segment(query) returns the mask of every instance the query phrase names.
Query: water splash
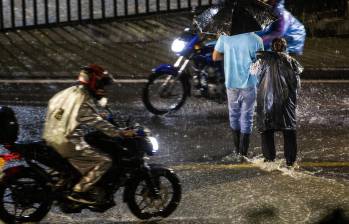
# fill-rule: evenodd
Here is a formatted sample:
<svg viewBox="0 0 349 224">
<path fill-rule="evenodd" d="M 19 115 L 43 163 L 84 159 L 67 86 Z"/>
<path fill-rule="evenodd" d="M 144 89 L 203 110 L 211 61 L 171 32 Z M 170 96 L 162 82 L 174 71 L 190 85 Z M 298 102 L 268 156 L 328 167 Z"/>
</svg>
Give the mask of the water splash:
<svg viewBox="0 0 349 224">
<path fill-rule="evenodd" d="M 283 174 L 281 175 L 286 175 L 298 180 L 302 178 L 312 177 L 319 171 L 313 172 L 303 170 L 299 170 L 300 167 L 298 163 L 295 163 L 294 166 L 290 167 L 286 166 L 285 161 L 284 159 L 277 159 L 273 162 L 264 162 L 264 158 L 260 158 L 262 157 L 261 155 L 250 159 L 246 158 L 247 160 L 262 170 L 269 172 L 275 171 L 279 171 Z"/>
<path fill-rule="evenodd" d="M 330 178 L 316 176 L 316 174 L 320 173 L 324 170 L 320 169 L 313 171 L 301 170 L 300 168 L 300 164 L 296 162 L 293 167 L 287 167 L 284 159 L 277 159 L 273 162 L 264 162 L 264 159 L 262 155 L 257 155 L 259 156 L 253 157 L 252 159 L 244 158 L 249 162 L 250 162 L 262 170 L 267 172 L 280 171 L 284 176 L 288 176 L 296 180 L 306 179 L 311 180 L 312 178 L 321 179 L 321 181 L 325 181 L 332 184 L 336 184 L 342 186 L 340 187 L 344 187 L 346 186 L 334 179 L 328 179 Z"/>
</svg>

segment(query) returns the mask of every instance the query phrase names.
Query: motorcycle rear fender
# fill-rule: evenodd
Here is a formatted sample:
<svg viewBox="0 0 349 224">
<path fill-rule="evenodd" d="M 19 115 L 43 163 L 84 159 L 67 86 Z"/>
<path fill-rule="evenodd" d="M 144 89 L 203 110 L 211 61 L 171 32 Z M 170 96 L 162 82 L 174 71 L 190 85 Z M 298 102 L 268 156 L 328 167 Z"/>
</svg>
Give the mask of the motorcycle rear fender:
<svg viewBox="0 0 349 224">
<path fill-rule="evenodd" d="M 5 181 L 15 175 L 21 173 L 30 173 L 35 175 L 39 177 L 46 182 L 49 182 L 50 180 L 50 179 L 45 171 L 40 167 L 36 165 L 34 166 L 29 167 L 23 166 L 22 165 L 20 166 L 12 167 L 4 171 L 4 177 L 3 175 L 2 181 Z"/>
<path fill-rule="evenodd" d="M 144 168 L 135 173 L 126 181 L 125 186 L 125 191 L 123 195 L 123 201 L 126 202 L 128 201 L 128 197 L 127 199 L 128 194 L 127 190 L 133 183 L 137 181 L 141 178 L 145 176 L 148 176 L 148 169 L 152 170 L 161 169 L 167 169 L 170 173 L 174 172 L 173 170 L 163 165 L 159 164 L 149 164 L 149 167 Z"/>
<path fill-rule="evenodd" d="M 12 176 L 18 173 L 23 171 L 26 168 L 23 166 L 14 166 L 16 167 L 12 167 L 7 169 L 3 171 L 3 175 L 1 179 L 3 181 L 5 181 Z"/>
</svg>

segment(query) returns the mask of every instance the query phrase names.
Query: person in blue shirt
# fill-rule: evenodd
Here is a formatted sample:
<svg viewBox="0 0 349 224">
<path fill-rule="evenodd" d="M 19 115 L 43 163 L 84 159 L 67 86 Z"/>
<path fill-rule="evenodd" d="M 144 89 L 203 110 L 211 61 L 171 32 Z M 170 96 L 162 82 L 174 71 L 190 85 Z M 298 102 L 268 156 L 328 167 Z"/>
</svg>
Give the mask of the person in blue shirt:
<svg viewBox="0 0 349 224">
<path fill-rule="evenodd" d="M 213 60 L 218 61 L 224 59 L 225 83 L 227 91 L 230 126 L 232 130 L 235 149 L 236 153 L 243 156 L 247 156 L 249 144 L 250 135 L 252 131 L 253 118 L 256 96 L 256 87 L 257 81 L 256 77 L 250 74 L 249 69 L 251 64 L 256 58 L 256 51 L 264 50 L 262 39 L 254 33 L 243 33 L 245 34 L 231 35 L 233 36 L 221 35 L 218 39 L 213 54 Z"/>
<path fill-rule="evenodd" d="M 263 39 L 265 50 L 271 50 L 272 41 L 276 38 L 283 38 L 288 42 L 287 52 L 295 55 L 299 55 L 303 54 L 304 43 L 306 36 L 306 31 L 304 25 L 291 14 L 290 12 L 286 10 L 284 4 L 285 0 L 265 0 L 265 2 L 272 6 L 274 12 L 279 18 L 269 26 L 263 30 L 255 33 Z"/>
</svg>

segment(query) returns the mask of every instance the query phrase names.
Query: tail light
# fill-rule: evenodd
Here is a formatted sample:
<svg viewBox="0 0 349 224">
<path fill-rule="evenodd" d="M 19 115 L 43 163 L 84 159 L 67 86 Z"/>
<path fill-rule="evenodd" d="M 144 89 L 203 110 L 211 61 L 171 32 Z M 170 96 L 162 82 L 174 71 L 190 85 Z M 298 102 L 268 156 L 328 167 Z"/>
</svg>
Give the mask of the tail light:
<svg viewBox="0 0 349 224">
<path fill-rule="evenodd" d="M 6 174 L 4 175 L 11 175 L 18 172 L 20 168 L 23 164 L 22 156 L 17 152 L 11 152 L 11 150 L 13 146 L 11 145 L 0 145 L 0 170 Z"/>
<path fill-rule="evenodd" d="M 12 152 L 14 153 L 5 154 L 1 156 L 5 162 L 13 160 L 19 160 L 21 159 L 21 155 L 18 153 L 16 153 Z"/>
</svg>

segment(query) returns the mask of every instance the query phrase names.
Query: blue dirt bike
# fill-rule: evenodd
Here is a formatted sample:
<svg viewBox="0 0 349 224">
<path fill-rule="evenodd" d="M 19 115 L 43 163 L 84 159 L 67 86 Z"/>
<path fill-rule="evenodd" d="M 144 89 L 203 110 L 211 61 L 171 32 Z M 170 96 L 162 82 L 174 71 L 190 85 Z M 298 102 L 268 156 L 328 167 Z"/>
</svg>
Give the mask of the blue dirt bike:
<svg viewBox="0 0 349 224">
<path fill-rule="evenodd" d="M 183 106 L 187 97 L 192 95 L 199 96 L 214 100 L 218 102 L 224 102 L 226 98 L 226 92 L 224 82 L 224 70 L 221 62 L 216 62 L 212 61 L 212 55 L 217 38 L 215 34 L 200 33 L 191 29 L 186 28 L 180 37 L 176 38 L 172 44 L 172 51 L 179 57 L 175 64 L 163 64 L 153 69 L 146 85 L 143 90 L 143 94 L 142 98 L 145 106 L 152 114 L 160 115 L 177 110 Z"/>
</svg>

